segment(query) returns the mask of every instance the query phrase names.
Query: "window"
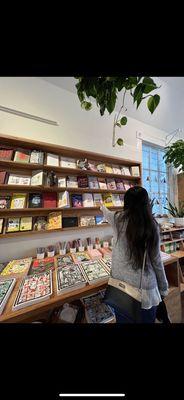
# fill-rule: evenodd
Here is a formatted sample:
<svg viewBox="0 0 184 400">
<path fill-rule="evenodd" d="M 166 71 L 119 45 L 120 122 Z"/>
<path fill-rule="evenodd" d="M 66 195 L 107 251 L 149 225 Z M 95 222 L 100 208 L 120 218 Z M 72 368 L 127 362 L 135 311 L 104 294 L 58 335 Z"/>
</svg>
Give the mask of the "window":
<svg viewBox="0 0 184 400">
<path fill-rule="evenodd" d="M 165 214 L 168 212 L 163 207 L 167 206 L 168 190 L 168 170 L 163 158 L 165 151 L 160 147 L 143 143 L 142 149 L 143 155 L 142 159 L 143 175 L 143 185 L 148 192 L 151 200 L 155 199 L 154 200 L 153 213 L 157 215 L 158 214 Z"/>
</svg>

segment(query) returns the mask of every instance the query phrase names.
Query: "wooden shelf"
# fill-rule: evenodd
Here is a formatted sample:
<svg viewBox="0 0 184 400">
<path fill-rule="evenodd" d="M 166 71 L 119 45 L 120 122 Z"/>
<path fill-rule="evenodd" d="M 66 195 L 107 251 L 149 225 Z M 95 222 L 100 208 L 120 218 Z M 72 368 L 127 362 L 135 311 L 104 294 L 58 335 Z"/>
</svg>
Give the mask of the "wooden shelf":
<svg viewBox="0 0 184 400">
<path fill-rule="evenodd" d="M 14 209 L 10 209 L 0 210 L 0 218 L 2 218 L 9 215 L 11 216 L 13 213 L 13 215 L 18 214 L 16 215 L 25 214 L 40 214 L 40 212 L 44 213 L 45 212 L 46 213 L 58 211 L 59 212 L 60 210 L 63 214 L 65 212 L 69 213 L 69 212 L 73 213 L 75 212 L 80 213 L 86 211 L 100 211 L 100 207 L 71 207 L 61 208 L 58 207 L 54 208 L 30 208 Z M 122 207 L 117 207 L 113 206 L 107 208 L 112 211 L 123 210 L 123 205 Z"/>
<path fill-rule="evenodd" d="M 184 227 L 180 227 L 176 228 L 177 227 L 173 228 L 172 228 L 168 230 L 162 231 L 159 232 L 162 234 L 172 232 L 180 230 L 184 230 Z"/>
<path fill-rule="evenodd" d="M 39 185 L 40 186 L 22 185 L 14 185 L 2 184 L 4 185 L 0 185 L 0 190 L 6 192 L 10 192 L 14 191 L 18 192 L 22 191 L 27 192 L 62 192 L 66 190 L 71 193 L 98 193 L 106 193 L 119 194 L 123 194 L 127 191 L 123 190 L 119 190 L 101 189 L 80 188 L 57 187 L 57 186 L 52 187 Z"/>
<path fill-rule="evenodd" d="M 184 257 L 184 251 L 179 250 L 171 253 L 169 254 L 175 257 L 179 258 L 179 259 Z"/>
<path fill-rule="evenodd" d="M 180 238 L 182 239 L 175 239 L 168 241 L 164 241 L 160 243 L 162 245 L 171 243 L 176 242 L 184 241 L 184 238 Z"/>
</svg>

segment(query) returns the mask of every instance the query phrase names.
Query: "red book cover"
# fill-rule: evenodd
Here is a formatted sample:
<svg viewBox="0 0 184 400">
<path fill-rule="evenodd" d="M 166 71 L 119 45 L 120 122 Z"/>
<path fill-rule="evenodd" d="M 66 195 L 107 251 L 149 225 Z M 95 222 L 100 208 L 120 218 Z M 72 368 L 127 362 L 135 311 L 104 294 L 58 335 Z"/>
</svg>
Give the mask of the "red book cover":
<svg viewBox="0 0 184 400">
<path fill-rule="evenodd" d="M 6 175 L 6 171 L 0 171 L 0 184 L 4 184 L 5 183 Z"/>
<path fill-rule="evenodd" d="M 13 153 L 13 149 L 4 148 L 0 148 L 0 159 L 3 160 L 11 160 L 12 158 Z"/>
<path fill-rule="evenodd" d="M 43 193 L 43 207 L 46 208 L 56 208 L 57 206 L 57 193 L 53 192 L 45 192 L 47 193 Z"/>
</svg>

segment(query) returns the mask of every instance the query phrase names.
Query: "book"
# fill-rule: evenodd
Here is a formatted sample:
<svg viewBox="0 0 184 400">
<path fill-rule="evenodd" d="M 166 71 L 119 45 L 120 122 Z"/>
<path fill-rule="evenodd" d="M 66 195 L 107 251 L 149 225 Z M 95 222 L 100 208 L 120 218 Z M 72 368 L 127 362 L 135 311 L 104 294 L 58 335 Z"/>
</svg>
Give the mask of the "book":
<svg viewBox="0 0 184 400">
<path fill-rule="evenodd" d="M 102 254 L 96 249 L 90 249 L 92 250 L 88 250 L 88 253 L 90 257 L 92 260 L 96 260 L 102 258 Z"/>
<path fill-rule="evenodd" d="M 101 247 L 100 249 L 99 247 L 99 250 L 102 254 L 103 258 L 112 258 L 112 251 L 108 248 Z"/>
<path fill-rule="evenodd" d="M 58 268 L 57 273 L 57 292 L 60 293 L 71 291 L 84 287 L 87 283 L 85 276 L 79 265 L 75 264 L 71 265 L 66 265 L 61 268 Z"/>
<path fill-rule="evenodd" d="M 78 178 L 77 176 L 78 187 L 81 188 L 88 188 L 88 180 L 87 176 L 79 176 Z"/>
<path fill-rule="evenodd" d="M 121 166 L 121 171 L 122 175 L 130 176 L 131 175 L 130 170 L 130 168 L 125 166 Z"/>
<path fill-rule="evenodd" d="M 106 172 L 106 165 L 103 163 L 97 163 L 97 171 L 100 172 Z"/>
<path fill-rule="evenodd" d="M 92 189 L 98 189 L 99 187 L 99 185 L 98 178 L 94 176 L 88 176 L 88 180 L 89 188 Z"/>
<path fill-rule="evenodd" d="M 66 177 L 58 177 L 58 187 L 66 187 Z"/>
<path fill-rule="evenodd" d="M 88 261 L 90 260 L 90 256 L 89 256 L 88 252 L 82 251 L 84 252 L 77 252 L 72 254 L 72 256 L 74 263 L 80 263 L 84 261 Z"/>
<path fill-rule="evenodd" d="M 30 193 L 29 196 L 29 200 L 28 205 L 29 203 L 29 208 L 42 208 L 42 194 L 40 193 Z"/>
<path fill-rule="evenodd" d="M 112 198 L 112 194 L 110 193 L 106 193 L 104 194 L 103 195 L 103 202 L 106 207 L 112 207 L 113 205 Z"/>
<path fill-rule="evenodd" d="M 44 172 L 41 170 L 35 170 L 37 171 L 32 171 L 31 184 L 33 186 L 42 185 L 43 183 Z"/>
<path fill-rule="evenodd" d="M 33 228 L 34 230 L 39 231 L 46 230 L 47 228 L 47 218 L 45 217 L 37 217 L 35 220 Z"/>
<path fill-rule="evenodd" d="M 27 276 L 22 282 L 20 287 L 15 301 L 13 306 L 13 310 L 21 309 L 25 307 L 30 306 L 39 302 L 46 300 L 48 300 L 52 294 L 52 271 L 48 271 L 43 273 L 32 275 Z"/>
<path fill-rule="evenodd" d="M 131 186 L 129 182 L 128 181 L 124 181 L 124 186 L 125 190 L 128 190 Z"/>
<path fill-rule="evenodd" d="M 1 147 L 0 150 L 0 160 L 4 160 L 8 161 L 12 160 L 13 153 L 13 149 L 4 147 Z"/>
<path fill-rule="evenodd" d="M 71 254 L 65 254 L 67 255 L 63 255 L 56 258 L 57 265 L 58 269 L 60 267 L 62 267 L 66 265 L 72 265 L 74 264 L 73 259 Z"/>
<path fill-rule="evenodd" d="M 79 208 L 83 207 L 82 195 L 80 194 L 75 194 L 71 195 L 71 197 L 72 207 L 76 207 Z"/>
<path fill-rule="evenodd" d="M 93 199 L 95 208 L 96 207 L 100 207 L 103 203 L 102 197 L 101 193 L 93 193 Z"/>
<path fill-rule="evenodd" d="M 100 260 L 101 262 L 105 267 L 108 271 L 109 273 L 111 271 L 112 263 L 112 258 L 107 256 L 107 258 L 103 258 Z"/>
<path fill-rule="evenodd" d="M 7 263 L 1 263 L 0 261 L 0 274 L 5 267 L 6 267 Z"/>
<path fill-rule="evenodd" d="M 139 166 L 132 166 L 131 169 L 131 175 L 134 176 L 139 177 L 140 175 L 140 171 Z"/>
<path fill-rule="evenodd" d="M 33 262 L 28 272 L 28 275 L 31 275 L 40 273 L 55 269 L 55 261 L 54 257 L 47 257 L 41 260 L 37 259 L 36 258 Z"/>
<path fill-rule="evenodd" d="M 30 152 L 26 150 L 19 150 L 15 151 L 14 157 L 14 161 L 16 162 L 23 163 L 29 163 L 30 157 Z"/>
<path fill-rule="evenodd" d="M 70 168 L 75 169 L 77 168 L 76 161 L 76 160 L 72 158 L 60 157 L 60 166 L 64 168 Z"/>
<path fill-rule="evenodd" d="M 10 208 L 11 196 L 7 195 L 3 195 L 1 196 L 0 197 L 0 207 L 1 211 L 3 209 L 8 209 Z"/>
<path fill-rule="evenodd" d="M 20 231 L 28 231 L 32 230 L 32 217 L 27 217 L 28 216 L 24 217 L 21 217 L 20 222 Z"/>
<path fill-rule="evenodd" d="M 56 208 L 57 206 L 57 193 L 55 192 L 44 192 L 42 196 L 43 196 L 43 208 Z"/>
<path fill-rule="evenodd" d="M 117 207 L 121 207 L 122 205 L 122 201 L 121 203 L 120 196 L 117 194 L 112 194 L 112 200 L 113 206 Z"/>
<path fill-rule="evenodd" d="M 118 179 L 115 179 L 117 190 L 123 190 L 124 191 L 125 190 L 124 183 L 122 179 L 116 178 Z"/>
<path fill-rule="evenodd" d="M 53 212 L 48 215 L 48 219 L 47 230 L 61 229 L 62 227 L 62 213 L 60 212 Z"/>
<path fill-rule="evenodd" d="M 6 171 L 0 171 L 0 184 L 5 184 L 6 182 L 7 175 Z"/>
<path fill-rule="evenodd" d="M 96 162 L 92 160 L 88 160 L 88 166 L 89 170 L 93 171 L 97 171 L 97 169 Z"/>
<path fill-rule="evenodd" d="M 61 191 L 58 195 L 58 208 L 66 208 L 70 207 L 70 200 L 69 193 L 66 191 L 62 192 Z"/>
<path fill-rule="evenodd" d="M 120 197 L 121 205 L 124 206 L 124 194 L 120 194 L 119 197 Z"/>
<path fill-rule="evenodd" d="M 82 170 L 88 170 L 89 168 L 88 164 L 88 160 L 86 159 L 78 159 L 77 162 L 77 168 L 81 169 Z"/>
<path fill-rule="evenodd" d="M 116 190 L 117 189 L 116 186 L 115 180 L 112 178 L 108 178 L 106 179 L 107 185 L 107 189 L 112 190 Z"/>
<path fill-rule="evenodd" d="M 101 225 L 107 223 L 107 222 L 104 217 L 105 216 L 98 215 L 96 216 L 95 217 L 95 221 L 97 225 Z"/>
<path fill-rule="evenodd" d="M 67 184 L 66 186 L 70 188 L 78 188 L 78 184 L 77 177 L 75 176 L 67 176 Z"/>
<path fill-rule="evenodd" d="M 83 216 L 85 217 L 80 217 L 80 226 L 94 226 L 95 224 L 95 217 L 93 216 Z"/>
<path fill-rule="evenodd" d="M 104 280 L 108 278 L 109 274 L 105 268 L 100 262 L 101 261 L 97 260 L 92 261 L 92 260 L 90 261 L 82 262 L 81 265 L 87 277 L 89 284 L 92 284 L 98 281 Z"/>
<path fill-rule="evenodd" d="M 94 207 L 93 199 L 93 195 L 90 193 L 83 193 L 82 195 L 83 207 Z"/>
<path fill-rule="evenodd" d="M 39 164 L 43 164 L 44 158 L 44 153 L 42 151 L 38 150 L 32 150 L 31 152 L 30 159 L 30 163 Z"/>
<path fill-rule="evenodd" d="M 120 167 L 116 165 L 112 165 L 113 172 L 114 174 L 118 174 L 121 175 L 121 171 Z"/>
<path fill-rule="evenodd" d="M 70 227 L 74 227 L 78 226 L 78 218 L 76 217 L 63 217 L 62 220 L 62 227 L 65 228 Z"/>
<path fill-rule="evenodd" d="M 7 234 L 9 232 L 18 232 L 19 230 L 20 222 L 20 218 L 8 218 L 6 230 Z"/>
<path fill-rule="evenodd" d="M 108 173 L 113 173 L 113 170 L 111 165 L 107 164 L 105 166 L 105 172 Z"/>
<path fill-rule="evenodd" d="M 25 208 L 26 203 L 26 199 L 27 195 L 23 193 L 22 194 L 20 193 L 13 193 L 12 197 L 11 202 L 10 208 L 13 209 L 18 209 Z"/>
<path fill-rule="evenodd" d="M 110 323 L 115 322 L 115 316 L 110 306 L 104 303 L 103 300 L 103 296 L 101 292 L 99 292 L 83 298 L 82 297 L 82 301 L 84 305 L 85 309 L 85 315 L 87 323 Z"/>
<path fill-rule="evenodd" d="M 30 266 L 32 262 L 32 257 L 28 257 L 30 258 L 19 259 L 13 260 L 8 263 L 1 273 L 2 276 L 5 276 L 13 274 L 19 274 L 26 273 L 30 267 Z"/>
<path fill-rule="evenodd" d="M 4 279 L 0 281 L 0 315 L 1 315 L 5 307 L 13 289 L 16 281 L 17 280 L 13 278 L 11 279 Z"/>
<path fill-rule="evenodd" d="M 106 191 L 107 187 L 107 186 L 105 178 L 98 178 L 99 185 L 100 189 L 105 189 Z"/>
<path fill-rule="evenodd" d="M 4 219 L 2 218 L 0 218 L 0 235 L 3 231 L 3 227 Z"/>
<path fill-rule="evenodd" d="M 26 175 L 9 174 L 8 180 L 8 184 L 11 185 L 30 185 L 31 179 L 31 177 Z"/>
<path fill-rule="evenodd" d="M 52 166 L 59 166 L 59 156 L 56 154 L 47 153 L 46 160 L 46 164 Z"/>
</svg>

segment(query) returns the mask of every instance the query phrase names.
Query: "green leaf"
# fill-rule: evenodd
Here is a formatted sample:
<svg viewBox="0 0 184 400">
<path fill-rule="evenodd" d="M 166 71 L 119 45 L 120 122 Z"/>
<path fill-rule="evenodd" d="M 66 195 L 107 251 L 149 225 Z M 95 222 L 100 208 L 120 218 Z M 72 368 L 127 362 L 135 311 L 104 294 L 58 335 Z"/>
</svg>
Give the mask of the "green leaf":
<svg viewBox="0 0 184 400">
<path fill-rule="evenodd" d="M 155 110 L 158 105 L 160 100 L 160 96 L 158 95 L 153 95 L 155 96 L 151 96 L 148 100 L 147 104 L 148 108 L 151 113 L 152 114 Z"/>
<path fill-rule="evenodd" d="M 91 110 L 92 106 L 92 104 L 90 102 L 84 101 L 81 103 L 81 107 L 84 109 L 88 111 L 89 110 Z"/>
<path fill-rule="evenodd" d="M 118 137 L 117 143 L 119 146 L 123 146 L 124 144 L 124 143 L 123 139 L 119 138 Z"/>
<path fill-rule="evenodd" d="M 127 117 L 122 117 L 120 121 L 121 125 L 126 125 L 127 123 Z"/>
<path fill-rule="evenodd" d="M 117 121 L 116 126 L 117 126 L 121 128 L 121 124 L 118 122 Z"/>
</svg>

